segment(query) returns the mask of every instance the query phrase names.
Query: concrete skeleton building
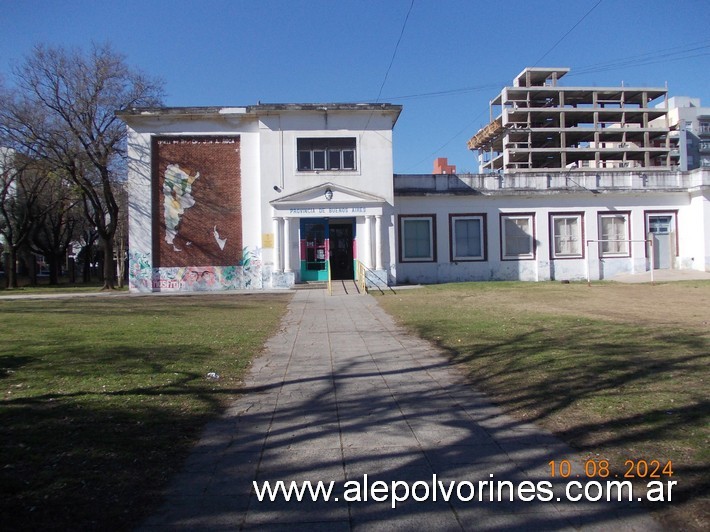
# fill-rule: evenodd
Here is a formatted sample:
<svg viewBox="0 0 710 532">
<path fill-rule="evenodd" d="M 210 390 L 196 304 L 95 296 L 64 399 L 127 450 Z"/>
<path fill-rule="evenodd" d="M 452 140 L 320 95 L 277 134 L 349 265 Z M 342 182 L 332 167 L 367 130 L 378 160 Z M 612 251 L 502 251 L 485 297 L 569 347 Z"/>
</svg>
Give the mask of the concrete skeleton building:
<svg viewBox="0 0 710 532">
<path fill-rule="evenodd" d="M 599 109 L 578 104 L 549 114 L 555 126 L 546 126 L 556 147 L 539 146 L 539 131 L 515 129 L 520 108 L 506 104 L 498 132 L 480 132 L 473 138 L 494 143 L 504 151 L 484 169 L 500 171 L 461 176 L 441 159 L 431 175 L 394 175 L 392 157 L 392 131 L 403 108 L 389 104 L 261 104 L 243 107 L 164 108 L 130 109 L 119 113 L 128 126 L 129 182 L 129 278 L 131 291 L 173 291 L 288 288 L 297 283 L 364 276 L 371 286 L 459 281 L 605 279 L 621 273 L 646 271 L 651 268 L 689 268 L 710 271 L 710 168 L 683 172 L 670 167 L 669 126 L 652 127 L 651 120 L 666 120 L 666 109 L 647 105 L 666 96 L 665 89 L 634 89 L 613 98 L 603 89 L 578 89 L 568 93 L 553 84 L 567 69 L 528 69 L 517 78 L 530 105 L 524 113 L 528 125 L 538 125 L 540 82 L 551 83 L 553 101 L 570 102 L 590 92 Z M 637 147 L 611 148 L 600 144 L 632 141 Z M 524 161 L 512 149 L 527 139 Z M 622 161 L 630 166 L 602 166 L 603 161 Z M 624 100 L 624 107 L 606 107 L 614 98 Z M 625 128 L 610 127 L 617 118 Z M 597 168 L 583 167 L 584 162 L 599 164 Z"/>
<path fill-rule="evenodd" d="M 505 172 L 544 169 L 551 171 L 564 171 L 570 168 L 639 168 L 670 169 L 670 149 L 664 141 L 670 129 L 665 120 L 667 91 L 663 88 L 635 87 L 586 87 L 562 86 L 558 83 L 570 68 L 525 68 L 514 80 L 512 86 L 504 87 L 497 97 L 490 101 L 491 121 L 471 138 L 468 145 L 471 150 L 478 150 L 479 170 Z M 661 99 L 660 107 L 654 106 Z M 499 111 L 494 117 L 494 109 Z"/>
</svg>

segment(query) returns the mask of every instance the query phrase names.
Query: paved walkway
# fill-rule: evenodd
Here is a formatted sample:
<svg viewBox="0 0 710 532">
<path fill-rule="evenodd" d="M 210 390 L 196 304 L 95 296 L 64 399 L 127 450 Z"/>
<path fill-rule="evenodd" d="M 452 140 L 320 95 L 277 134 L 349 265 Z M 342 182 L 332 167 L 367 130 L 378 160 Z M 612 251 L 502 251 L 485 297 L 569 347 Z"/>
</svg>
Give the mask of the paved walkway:
<svg viewBox="0 0 710 532">
<path fill-rule="evenodd" d="M 507 480 L 514 482 L 550 480 L 549 460 L 575 459 L 575 454 L 559 441 L 534 426 L 509 419 L 477 392 L 429 344 L 405 334 L 377 304 L 373 297 L 360 295 L 327 296 L 324 290 L 297 291 L 279 333 L 269 340 L 266 353 L 255 361 L 245 383 L 248 392 L 221 418 L 210 425 L 167 493 L 167 501 L 158 513 L 144 523 L 142 530 L 336 530 L 570 530 L 580 529 L 651 530 L 660 528 L 641 508 L 628 503 L 478 502 L 478 481 Z M 456 488 L 447 503 L 438 489 L 437 500 L 400 502 L 394 510 L 390 502 L 374 502 L 370 491 L 366 502 L 345 502 L 345 495 L 354 495 L 346 481 L 375 482 L 405 481 L 412 487 L 418 480 L 416 495 L 424 497 L 435 473 L 447 490 L 450 481 L 473 481 L 476 499 L 467 503 L 456 500 Z M 336 481 L 332 494 L 339 501 L 258 502 L 251 481 Z M 469 485 L 462 485 L 461 496 L 470 496 Z M 563 492 L 556 488 L 553 502 Z"/>
</svg>

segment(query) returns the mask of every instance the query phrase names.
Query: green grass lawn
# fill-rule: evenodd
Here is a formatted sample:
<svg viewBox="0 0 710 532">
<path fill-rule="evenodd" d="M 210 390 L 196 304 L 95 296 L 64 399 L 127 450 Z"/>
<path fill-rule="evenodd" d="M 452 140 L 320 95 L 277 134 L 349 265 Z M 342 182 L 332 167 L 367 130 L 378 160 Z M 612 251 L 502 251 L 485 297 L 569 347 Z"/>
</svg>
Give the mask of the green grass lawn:
<svg viewBox="0 0 710 532">
<path fill-rule="evenodd" d="M 275 331 L 288 301 L 289 295 L 256 294 L 153 297 L 104 297 L 32 301 L 3 301 L 0 297 L 0 384 L 4 396 L 0 408 L 0 512 L 3 529 L 63 529 L 70 530 L 131 529 L 156 505 L 162 488 L 179 467 L 207 421 L 217 415 L 239 393 L 240 381 L 252 357 L 259 353 L 265 340 Z M 205 377 L 210 371 L 221 375 L 216 382 Z"/>
<path fill-rule="evenodd" d="M 608 458 L 615 473 L 625 473 L 625 460 L 672 460 L 674 477 L 679 483 L 674 494 L 674 504 L 656 507 L 664 523 L 672 528 L 708 529 L 708 478 L 710 474 L 710 334 L 710 282 L 686 282 L 661 285 L 578 284 L 544 283 L 475 283 L 432 286 L 414 290 L 399 290 L 396 296 L 379 297 L 380 304 L 413 332 L 443 348 L 470 376 L 473 384 L 489 394 L 508 414 L 543 425 L 594 459 Z"/>
</svg>

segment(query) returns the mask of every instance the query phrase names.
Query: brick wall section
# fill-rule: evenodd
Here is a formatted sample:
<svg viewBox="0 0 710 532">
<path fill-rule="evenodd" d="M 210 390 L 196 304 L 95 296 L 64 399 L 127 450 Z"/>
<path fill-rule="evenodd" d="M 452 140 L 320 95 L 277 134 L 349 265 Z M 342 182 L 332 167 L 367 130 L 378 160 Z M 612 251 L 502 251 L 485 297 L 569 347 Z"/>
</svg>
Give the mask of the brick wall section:
<svg viewBox="0 0 710 532">
<path fill-rule="evenodd" d="M 240 137 L 217 137 L 192 136 L 188 137 L 155 137 L 152 144 L 153 176 L 153 245 L 154 267 L 221 266 L 238 265 L 242 257 L 242 225 L 241 202 Z M 191 195 L 196 203 L 185 210 L 180 219 L 172 245 L 166 241 L 165 203 L 166 195 L 164 191 L 165 175 L 169 165 L 177 165 L 190 175 L 201 174 L 192 184 Z M 224 248 L 220 248 L 215 236 L 215 225 L 220 239 L 227 239 Z"/>
</svg>

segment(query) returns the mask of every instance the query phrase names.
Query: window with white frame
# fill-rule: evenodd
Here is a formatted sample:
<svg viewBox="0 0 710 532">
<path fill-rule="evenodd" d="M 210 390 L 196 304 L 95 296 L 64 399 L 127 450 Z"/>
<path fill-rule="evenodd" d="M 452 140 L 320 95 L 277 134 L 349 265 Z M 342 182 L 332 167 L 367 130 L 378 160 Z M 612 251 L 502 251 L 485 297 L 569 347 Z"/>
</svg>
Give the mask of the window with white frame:
<svg viewBox="0 0 710 532">
<path fill-rule="evenodd" d="M 630 256 L 630 237 L 629 212 L 617 212 L 615 213 L 599 213 L 599 234 L 601 242 L 600 249 L 601 256 L 606 257 L 626 257 Z"/>
<path fill-rule="evenodd" d="M 535 255 L 534 236 L 534 214 L 510 214 L 501 216 L 502 258 L 512 260 L 529 259 L 533 259 Z"/>
<path fill-rule="evenodd" d="M 485 240 L 486 228 L 485 229 L 486 221 L 485 214 L 450 214 L 450 243 L 451 261 L 479 261 L 486 260 L 486 244 Z"/>
<path fill-rule="evenodd" d="M 551 251 L 552 258 L 583 258 L 583 217 L 582 213 L 550 213 L 550 224 L 552 248 Z"/>
<path fill-rule="evenodd" d="M 297 138 L 297 161 L 298 171 L 349 171 L 356 170 L 356 138 L 352 137 L 336 138 Z"/>
<path fill-rule="evenodd" d="M 436 262 L 435 229 L 435 215 L 413 215 L 411 216 L 400 216 L 399 220 L 400 226 L 400 258 L 402 262 Z"/>
</svg>

